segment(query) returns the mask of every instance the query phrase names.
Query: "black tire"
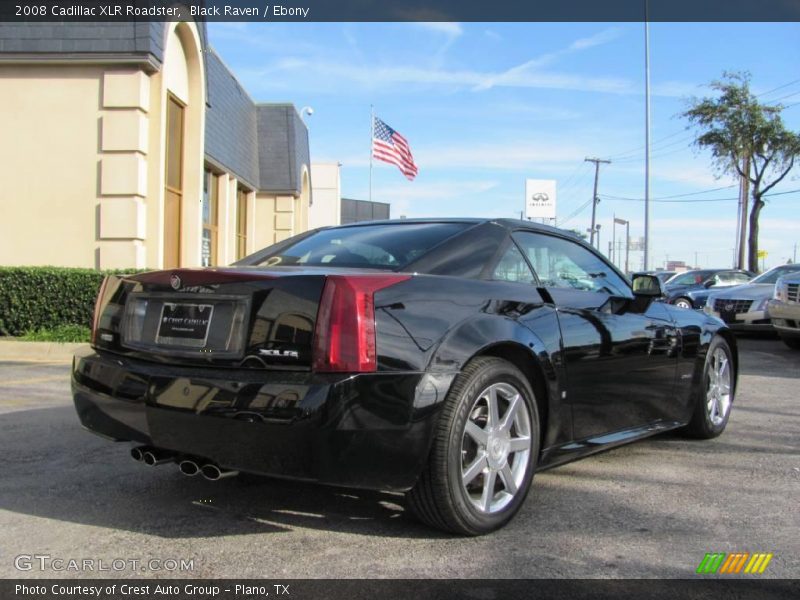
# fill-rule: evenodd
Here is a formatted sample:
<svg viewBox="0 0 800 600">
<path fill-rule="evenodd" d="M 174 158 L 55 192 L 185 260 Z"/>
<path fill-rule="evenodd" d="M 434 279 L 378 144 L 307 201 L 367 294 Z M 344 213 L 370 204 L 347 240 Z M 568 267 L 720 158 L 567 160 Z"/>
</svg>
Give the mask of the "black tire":
<svg viewBox="0 0 800 600">
<path fill-rule="evenodd" d="M 690 309 L 694 308 L 694 306 L 692 300 L 688 298 L 684 297 L 678 297 L 672 304 L 681 308 L 686 308 Z M 688 306 L 684 307 L 678 306 L 679 301 L 680 302 L 685 302 Z"/>
<path fill-rule="evenodd" d="M 435 430 L 433 443 L 428 462 L 415 486 L 407 495 L 407 504 L 411 512 L 421 521 L 434 528 L 453 533 L 472 536 L 485 534 L 504 526 L 516 514 L 528 493 L 539 454 L 540 438 L 539 418 L 534 393 L 524 375 L 514 366 L 503 359 L 492 357 L 478 357 L 469 362 L 455 380 L 444 402 Z M 462 485 L 462 461 L 468 458 L 465 448 L 470 439 L 465 432 L 469 419 L 474 426 L 480 403 L 487 400 L 484 392 L 499 384 L 500 389 L 510 385 L 518 393 L 527 411 L 519 410 L 519 420 L 507 434 L 524 438 L 526 426 L 530 443 L 530 449 L 525 463 L 524 453 L 503 459 L 509 467 L 514 466 L 521 478 L 513 494 L 508 494 L 507 476 L 499 473 L 495 475 L 501 489 L 495 493 L 496 484 L 492 486 L 487 505 L 491 505 L 495 497 L 505 498 L 508 503 L 494 512 L 482 511 L 472 503 L 476 501 L 465 488 L 473 484 Z M 486 467 L 475 478 L 485 490 L 489 488 L 487 477 L 490 469 L 488 442 L 485 455 Z M 504 420 L 498 408 L 499 422 Z M 509 412 L 510 402 L 504 408 Z M 494 403 L 499 407 L 500 399 Z M 511 496 L 510 501 L 503 494 Z M 490 425 L 487 419 L 487 432 Z"/>
<path fill-rule="evenodd" d="M 699 439 L 711 439 L 719 436 L 726 428 L 735 398 L 736 371 L 730 346 L 722 337 L 716 336 L 712 341 L 707 352 L 704 367 L 701 388 L 694 391 L 694 410 L 690 421 L 683 431 L 688 437 Z M 715 422 L 712 416 L 708 396 L 714 357 L 718 350 L 726 354 L 730 373 L 730 396 L 727 409 L 722 419 Z"/>
<path fill-rule="evenodd" d="M 781 335 L 781 339 L 785 345 L 791 349 L 796 350 L 800 350 L 800 337 L 788 336 Z"/>
</svg>

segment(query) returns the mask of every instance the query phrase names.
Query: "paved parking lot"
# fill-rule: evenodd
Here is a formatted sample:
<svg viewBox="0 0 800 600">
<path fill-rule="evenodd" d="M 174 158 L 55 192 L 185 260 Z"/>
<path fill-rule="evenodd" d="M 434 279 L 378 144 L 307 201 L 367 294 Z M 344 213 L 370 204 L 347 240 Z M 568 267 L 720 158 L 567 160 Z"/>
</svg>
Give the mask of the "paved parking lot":
<svg viewBox="0 0 800 600">
<path fill-rule="evenodd" d="M 401 496 L 343 490 L 257 478 L 234 478 L 215 483 L 180 475 L 173 464 L 150 469 L 128 458 L 128 444 L 113 445 L 79 428 L 69 397 L 68 364 L 0 362 L 0 577 L 86 576 L 78 572 L 31 571 L 20 572 L 13 566 L 17 555 L 48 555 L 54 558 L 112 561 L 193 560 L 193 571 L 142 572 L 139 567 L 93 573 L 100 576 L 318 577 L 691 577 L 706 552 L 774 552 L 765 577 L 797 577 L 800 573 L 800 510 L 800 355 L 772 339 L 742 339 L 742 373 L 738 398 L 726 434 L 711 442 L 687 441 L 675 435 L 663 435 L 537 475 L 532 491 L 517 518 L 504 530 L 483 538 L 465 539 L 443 535 L 419 525 L 403 513 Z"/>
</svg>

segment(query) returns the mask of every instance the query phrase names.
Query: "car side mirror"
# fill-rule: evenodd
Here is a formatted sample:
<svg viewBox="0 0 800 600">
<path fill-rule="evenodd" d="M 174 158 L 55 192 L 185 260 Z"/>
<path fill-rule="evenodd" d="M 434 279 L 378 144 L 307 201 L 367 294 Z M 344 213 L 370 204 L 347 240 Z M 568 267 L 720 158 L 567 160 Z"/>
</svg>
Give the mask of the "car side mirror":
<svg viewBox="0 0 800 600">
<path fill-rule="evenodd" d="M 660 280 L 655 275 L 641 274 L 635 274 L 632 279 L 632 289 L 635 296 L 655 298 L 663 296 L 663 292 Z"/>
</svg>

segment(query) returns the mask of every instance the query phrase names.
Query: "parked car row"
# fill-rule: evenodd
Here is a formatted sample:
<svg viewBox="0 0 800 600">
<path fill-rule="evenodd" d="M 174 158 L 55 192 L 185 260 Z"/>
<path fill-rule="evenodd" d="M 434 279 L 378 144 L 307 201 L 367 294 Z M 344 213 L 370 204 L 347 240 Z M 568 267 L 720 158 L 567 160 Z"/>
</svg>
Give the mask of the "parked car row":
<svg viewBox="0 0 800 600">
<path fill-rule="evenodd" d="M 797 291 L 800 284 L 800 264 L 790 264 L 776 267 L 756 277 L 749 271 L 733 269 L 711 269 L 687 271 L 670 277 L 664 285 L 663 301 L 681 308 L 689 308 L 700 310 L 725 322 L 731 330 L 742 332 L 762 332 L 777 331 L 786 344 L 793 348 L 800 349 L 800 304 Z"/>
</svg>

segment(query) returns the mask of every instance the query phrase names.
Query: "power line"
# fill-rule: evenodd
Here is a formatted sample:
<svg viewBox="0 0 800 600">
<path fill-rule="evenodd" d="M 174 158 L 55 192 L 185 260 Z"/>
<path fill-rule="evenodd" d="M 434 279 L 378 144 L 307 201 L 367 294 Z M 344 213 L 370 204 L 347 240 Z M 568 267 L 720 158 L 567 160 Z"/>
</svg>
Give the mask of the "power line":
<svg viewBox="0 0 800 600">
<path fill-rule="evenodd" d="M 645 149 L 644 145 L 632 149 L 614 154 L 611 155 L 607 158 L 613 159 L 616 157 L 621 157 L 638 152 Z M 686 132 L 682 130 L 673 133 L 657 140 L 651 142 L 651 148 L 654 146 L 659 144 L 664 141 Z"/>
<path fill-rule="evenodd" d="M 652 154 L 650 158 L 660 158 L 666 156 L 672 155 L 681 152 L 685 152 L 691 145 L 686 145 L 679 148 L 665 152 L 658 151 L 654 154 Z M 615 162 L 619 164 L 627 164 L 639 162 L 645 159 L 645 155 L 640 155 L 634 157 L 623 159 L 616 160 Z"/>
<path fill-rule="evenodd" d="M 656 199 L 651 198 L 651 201 L 667 203 L 694 203 L 715 202 L 739 200 L 739 197 L 712 198 L 708 199 L 699 198 L 691 199 L 674 199 L 670 200 L 669 198 L 681 198 L 682 195 L 667 196 Z M 608 200 L 643 202 L 645 198 L 634 198 L 602 194 L 601 197 Z M 800 188 L 781 192 L 777 192 L 764 195 L 763 197 L 768 197 L 786 195 L 800 192 Z M 694 194 L 706 193 L 712 191 L 716 191 L 729 188 L 734 186 L 727 186 L 723 188 L 717 188 L 713 190 L 707 190 L 704 192 L 698 192 Z"/>
<path fill-rule="evenodd" d="M 567 217 L 559 222 L 559 226 L 563 227 L 566 223 L 570 221 L 576 217 L 591 204 L 592 200 L 590 199 L 583 204 L 575 210 Z"/>
<path fill-rule="evenodd" d="M 653 199 L 659 200 L 692 196 L 699 195 L 716 191 L 727 189 L 738 186 L 738 184 L 730 184 L 732 185 L 718 187 L 695 192 L 665 196 L 658 197 Z"/>
<path fill-rule="evenodd" d="M 694 199 L 662 200 L 649 199 L 653 202 L 666 203 L 691 203 L 714 202 L 737 200 L 740 198 L 738 197 L 717 198 L 711 199 Z M 600 197 L 603 199 L 615 201 L 622 201 L 643 202 L 644 198 L 634 198 L 614 196 L 605 194 Z"/>
<path fill-rule="evenodd" d="M 796 83 L 800 83 L 800 79 L 797 79 L 784 84 L 767 91 L 756 95 L 756 97 L 759 97 L 767 95 L 779 90 L 790 86 Z"/>
<path fill-rule="evenodd" d="M 800 91 L 797 91 L 790 94 L 785 95 L 770 101 L 771 102 L 779 102 L 785 99 L 799 95 L 800 95 Z"/>
<path fill-rule="evenodd" d="M 613 154 L 607 157 L 611 159 L 626 157 L 626 159 L 631 157 L 627 155 L 635 155 L 646 148 L 645 146 L 639 146 L 632 149 Z M 796 79 L 756 95 L 756 97 L 762 97 L 800 82 L 800 79 Z M 651 149 L 664 141 L 672 138 L 685 132 L 687 130 L 680 130 L 654 141 L 650 145 Z M 680 140 L 677 142 L 673 142 L 657 150 L 662 150 L 665 148 L 678 143 L 684 140 Z M 777 101 L 796 95 L 800 92 L 797 92 L 778 99 Z M 787 108 L 794 106 L 800 103 L 794 103 L 784 107 Z M 695 136 L 691 134 L 684 139 L 685 141 Z"/>
</svg>

